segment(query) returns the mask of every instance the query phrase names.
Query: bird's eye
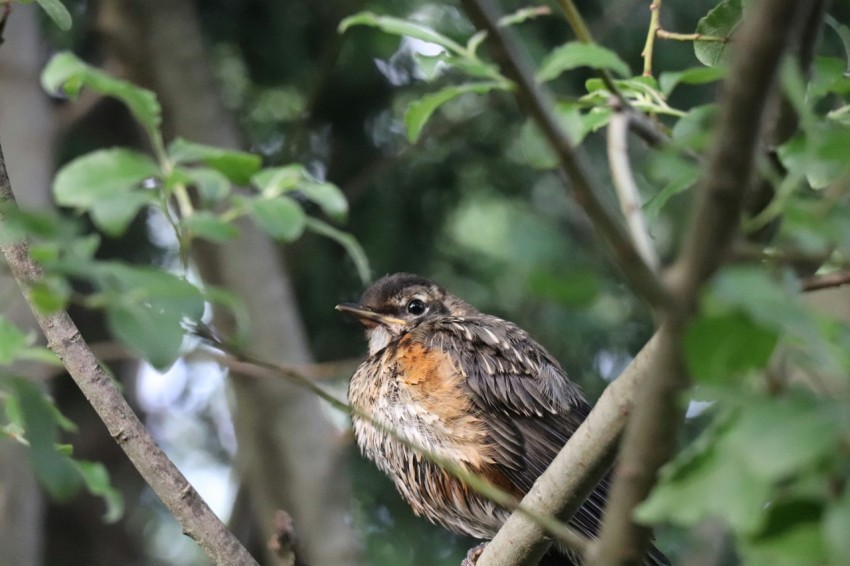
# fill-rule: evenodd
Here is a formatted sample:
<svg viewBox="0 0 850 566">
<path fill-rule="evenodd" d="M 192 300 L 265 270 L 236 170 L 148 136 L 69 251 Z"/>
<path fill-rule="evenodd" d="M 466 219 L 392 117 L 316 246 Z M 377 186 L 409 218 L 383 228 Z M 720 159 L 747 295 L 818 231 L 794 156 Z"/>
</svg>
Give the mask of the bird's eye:
<svg viewBox="0 0 850 566">
<path fill-rule="evenodd" d="M 418 299 L 413 299 L 408 302 L 407 307 L 407 312 L 415 316 L 420 315 L 424 313 L 426 309 L 426 305 L 422 300 Z"/>
</svg>

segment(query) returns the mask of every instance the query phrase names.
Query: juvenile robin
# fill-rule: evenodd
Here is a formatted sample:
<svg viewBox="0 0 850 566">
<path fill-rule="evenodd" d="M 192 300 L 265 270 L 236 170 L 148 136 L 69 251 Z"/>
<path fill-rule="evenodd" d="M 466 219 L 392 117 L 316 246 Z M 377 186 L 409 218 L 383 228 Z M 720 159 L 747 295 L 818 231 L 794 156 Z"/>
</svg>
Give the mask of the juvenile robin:
<svg viewBox="0 0 850 566">
<path fill-rule="evenodd" d="M 349 384 L 349 403 L 384 426 L 376 427 L 354 414 L 353 419 L 354 434 L 362 453 L 388 475 L 416 513 L 453 531 L 481 539 L 491 539 L 510 514 L 417 453 L 381 428 L 395 430 L 400 436 L 522 498 L 591 411 L 579 387 L 569 380 L 557 361 L 516 324 L 480 312 L 430 280 L 411 274 L 400 273 L 380 278 L 365 291 L 358 303 L 339 304 L 336 309 L 357 318 L 367 331 L 369 357 L 358 367 Z M 569 524 L 590 538 L 597 535 L 608 490 L 607 478 L 593 491 Z M 654 546 L 645 561 L 645 565 L 669 564 Z M 581 564 L 580 558 L 565 551 L 561 564 Z"/>
</svg>

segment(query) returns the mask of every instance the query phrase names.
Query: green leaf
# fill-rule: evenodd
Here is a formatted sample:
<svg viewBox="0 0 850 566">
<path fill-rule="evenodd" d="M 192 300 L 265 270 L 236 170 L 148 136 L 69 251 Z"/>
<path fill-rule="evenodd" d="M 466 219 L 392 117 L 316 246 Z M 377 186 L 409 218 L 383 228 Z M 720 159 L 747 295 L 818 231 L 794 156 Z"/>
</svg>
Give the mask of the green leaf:
<svg viewBox="0 0 850 566">
<path fill-rule="evenodd" d="M 442 105 L 464 94 L 473 93 L 481 94 L 494 89 L 505 89 L 505 84 L 498 82 L 487 82 L 456 85 L 446 87 L 434 93 L 428 94 L 413 102 L 408 107 L 404 118 L 408 138 L 411 143 L 417 143 L 423 128 L 433 113 Z"/>
<path fill-rule="evenodd" d="M 709 105 L 697 106 L 690 109 L 687 114 L 676 122 L 671 133 L 672 139 L 684 146 L 699 151 L 703 150 L 708 147 L 711 137 L 713 122 L 717 108 L 715 104 L 707 104 Z"/>
<path fill-rule="evenodd" d="M 158 369 L 165 369 L 171 365 L 179 353 L 184 333 L 182 325 L 184 320 L 199 321 L 204 311 L 204 303 L 200 290 L 184 279 L 157 269 L 127 266 L 120 263 L 100 263 L 92 275 L 104 291 L 106 299 L 107 322 L 115 336 L 131 350 L 140 354 Z"/>
<path fill-rule="evenodd" d="M 841 407 L 803 394 L 790 394 L 778 399 L 758 399 L 747 403 L 741 413 L 738 425 L 729 435 L 729 445 L 735 451 L 737 460 L 764 481 L 780 483 L 797 473 L 814 468 L 835 455 L 841 443 L 842 430 L 847 430 L 846 418 L 842 418 Z"/>
<path fill-rule="evenodd" d="M 767 510 L 768 522 L 763 531 L 756 536 L 745 538 L 740 545 L 740 551 L 745 564 L 779 566 L 822 565 L 827 564 L 827 555 L 820 523 L 822 508 L 817 502 L 796 499 L 789 501 L 774 501 Z"/>
<path fill-rule="evenodd" d="M 344 221 L 348 213 L 348 203 L 342 191 L 335 184 L 324 182 L 318 182 L 308 181 L 300 184 L 298 189 L 305 197 L 319 206 L 326 215 L 337 221 Z"/>
<path fill-rule="evenodd" d="M 650 223 L 657 219 L 661 211 L 672 197 L 689 189 L 697 182 L 701 171 L 692 161 L 683 159 L 678 155 L 663 152 L 652 156 L 651 161 L 652 172 L 667 182 L 658 193 L 652 196 L 644 206 L 645 215 Z"/>
<path fill-rule="evenodd" d="M 764 507 L 769 498 L 770 486 L 740 463 L 737 452 L 730 446 L 728 439 L 735 427 L 735 417 L 726 417 L 717 422 L 672 462 L 664 467 L 660 473 L 661 479 L 649 496 L 635 511 L 635 516 L 640 522 L 650 523 L 666 521 L 685 527 L 691 527 L 710 517 L 718 517 L 726 520 L 735 531 L 755 533 L 764 522 Z"/>
<path fill-rule="evenodd" d="M 157 195 L 152 191 L 132 191 L 102 198 L 91 206 L 90 211 L 93 222 L 99 229 L 109 236 L 116 237 L 123 235 L 130 224 L 142 208 L 157 201 Z"/>
<path fill-rule="evenodd" d="M 553 50 L 542 62 L 537 73 L 537 81 L 542 82 L 547 82 L 556 78 L 566 71 L 585 66 L 597 69 L 604 69 L 612 71 L 624 77 L 628 77 L 631 73 L 627 64 L 614 52 L 596 44 L 577 42 L 570 42 Z"/>
<path fill-rule="evenodd" d="M 66 7 L 58 0 L 36 0 L 48 16 L 61 30 L 66 31 L 72 27 L 72 18 Z"/>
<path fill-rule="evenodd" d="M 102 497 L 106 505 L 107 509 L 103 519 L 107 523 L 113 523 L 119 520 L 123 514 L 124 510 L 124 503 L 122 495 L 116 488 L 111 485 L 109 474 L 105 466 L 98 462 L 94 462 L 77 460 L 73 462 L 82 479 L 88 491 L 93 495 Z"/>
<path fill-rule="evenodd" d="M 742 7 L 741 0 L 722 0 L 719 4 L 709 11 L 707 15 L 700 19 L 695 32 L 701 35 L 729 38 L 742 19 Z M 728 61 L 729 55 L 729 43 L 694 41 L 694 51 L 698 60 L 705 65 L 712 67 L 724 65 Z"/>
<path fill-rule="evenodd" d="M 536 123 L 529 118 L 524 124 L 513 148 L 519 154 L 522 161 L 537 169 L 551 169 L 557 167 L 560 161 L 558 157 L 552 149 L 550 144 L 540 131 Z M 587 132 L 584 121 L 578 107 L 572 104 L 558 104 L 555 109 L 559 124 L 572 144 L 576 146 L 581 143 Z"/>
<path fill-rule="evenodd" d="M 149 304 L 126 303 L 113 305 L 107 308 L 107 322 L 113 335 L 130 349 L 143 357 L 154 367 L 163 371 L 172 365 L 179 355 L 184 333 L 181 323 L 181 317 L 154 308 Z"/>
<path fill-rule="evenodd" d="M 304 230 L 306 222 L 306 215 L 300 205 L 291 198 L 284 196 L 269 198 L 260 198 L 248 200 L 250 213 L 258 225 L 262 229 L 275 239 L 287 242 L 293 241 L 300 237 Z"/>
<path fill-rule="evenodd" d="M 700 383 L 711 384 L 721 384 L 735 381 L 742 374 L 765 366 L 775 347 L 779 337 L 777 330 L 760 326 L 740 310 L 718 315 L 701 315 L 688 327 L 684 341 L 685 357 L 690 374 Z"/>
<path fill-rule="evenodd" d="M 795 136 L 779 148 L 778 154 L 783 164 L 789 171 L 806 177 L 810 185 L 816 189 L 823 189 L 850 172 L 850 127 L 839 123 L 824 121 L 813 125 L 804 132 Z"/>
<path fill-rule="evenodd" d="M 717 81 L 725 77 L 726 71 L 723 67 L 696 67 L 676 72 L 662 72 L 659 78 L 659 86 L 661 91 L 665 96 L 669 96 L 678 84 L 704 84 Z"/>
<path fill-rule="evenodd" d="M 182 223 L 192 236 L 202 238 L 214 242 L 222 243 L 234 239 L 239 235 L 239 231 L 236 226 L 218 217 L 212 213 L 207 211 L 199 211 L 184 219 Z"/>
<path fill-rule="evenodd" d="M 340 244 L 346 251 L 354 264 L 362 283 L 365 285 L 371 280 L 371 271 L 367 256 L 357 240 L 350 234 L 341 231 L 326 223 L 314 218 L 307 218 L 307 228 L 316 233 L 333 240 Z"/>
<path fill-rule="evenodd" d="M 151 159 L 144 155 L 130 150 L 116 148 L 96 151 L 82 156 L 65 165 L 55 177 L 53 188 L 58 204 L 89 210 L 101 201 L 114 197 L 125 197 L 144 180 L 159 175 L 159 168 Z"/>
<path fill-rule="evenodd" d="M 364 11 L 343 19 L 338 28 L 339 32 L 343 33 L 352 27 L 360 25 L 377 28 L 392 35 L 405 36 L 440 45 L 449 51 L 459 54 L 465 54 L 464 48 L 453 40 L 428 27 L 405 20 L 388 16 L 382 16 L 368 11 Z"/>
<path fill-rule="evenodd" d="M 0 365 L 6 365 L 11 363 L 20 357 L 32 341 L 28 335 L 11 322 L 4 317 L 0 317 Z"/>
<path fill-rule="evenodd" d="M 30 456 L 36 477 L 53 498 L 64 500 L 75 494 L 81 486 L 81 479 L 68 457 L 60 453 L 56 444 L 59 438 L 55 407 L 35 385 L 26 379 L 12 378 L 11 383 L 18 404 L 26 438 L 30 446 Z"/>
<path fill-rule="evenodd" d="M 292 164 L 280 167 L 266 168 L 253 175 L 250 182 L 266 197 L 275 197 L 280 195 L 285 192 L 295 189 L 303 181 L 308 178 L 308 174 L 305 168 L 299 164 Z"/>
<path fill-rule="evenodd" d="M 197 189 L 201 199 L 208 206 L 221 201 L 230 194 L 231 188 L 231 181 L 224 175 L 217 170 L 203 167 L 195 167 L 181 170 L 188 179 L 190 184 L 194 185 Z"/>
<path fill-rule="evenodd" d="M 178 137 L 168 146 L 168 155 L 177 164 L 198 163 L 203 163 L 224 175 L 237 184 L 241 185 L 250 182 L 252 176 L 260 169 L 262 162 L 260 157 L 251 153 L 220 148 L 192 142 Z"/>
<path fill-rule="evenodd" d="M 77 97 L 82 87 L 87 86 L 99 93 L 117 98 L 126 104 L 137 121 L 141 123 L 152 139 L 159 140 L 159 126 L 161 122 L 161 109 L 154 93 L 123 80 L 117 79 L 85 63 L 70 52 L 60 52 L 51 59 L 41 75 L 41 81 L 44 89 L 50 93 L 62 92 L 72 99 Z"/>
</svg>

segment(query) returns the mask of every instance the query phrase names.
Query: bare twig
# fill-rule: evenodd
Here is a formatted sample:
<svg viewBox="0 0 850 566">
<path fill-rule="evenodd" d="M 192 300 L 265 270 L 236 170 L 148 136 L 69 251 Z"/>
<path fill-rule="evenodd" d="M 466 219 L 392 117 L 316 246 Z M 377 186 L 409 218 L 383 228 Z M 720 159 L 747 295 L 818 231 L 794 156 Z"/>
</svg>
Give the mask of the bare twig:
<svg viewBox="0 0 850 566">
<path fill-rule="evenodd" d="M 698 33 L 682 33 L 672 32 L 659 28 L 656 32 L 656 36 L 659 38 L 679 41 L 698 42 L 702 42 L 725 43 L 729 41 L 729 37 L 706 35 Z"/>
<path fill-rule="evenodd" d="M 654 45 L 658 30 L 660 29 L 660 17 L 662 0 L 654 0 L 649 7 L 651 13 L 649 26 L 646 41 L 641 55 L 644 59 L 643 76 L 652 76 L 652 66 L 654 51 Z"/>
<path fill-rule="evenodd" d="M 657 471 L 672 455 L 681 414 L 677 395 L 688 383 L 682 362 L 681 339 L 686 323 L 692 317 L 700 288 L 715 271 L 727 255 L 739 226 L 746 190 L 751 185 L 765 111 L 769 104 L 781 56 L 796 31 L 795 24 L 799 3 L 794 0 L 766 0 L 757 4 L 746 19 L 720 108 L 720 116 L 708 165 L 702 179 L 693 211 L 694 218 L 668 282 L 680 308 L 669 311 L 659 337 L 660 370 L 648 380 L 640 392 L 623 441 L 623 446 L 600 537 L 591 554 L 591 564 L 603 565 L 640 564 L 648 544 L 650 533 L 648 528 L 634 523 L 631 517 L 633 508 L 644 499 L 655 483 Z"/>
<path fill-rule="evenodd" d="M 49 349 L 55 352 L 116 441 L 148 484 L 182 526 L 184 533 L 197 542 L 216 564 L 237 565 L 256 565 L 257 563 L 207 505 L 178 469 L 159 448 L 87 345 L 70 316 L 64 311 L 47 315 L 41 313 L 32 301 L 30 285 L 42 277 L 41 268 L 30 258 L 28 242 L 23 241 L 0 243 L 0 248 L 32 311 L 47 340 Z M 0 205 L 15 206 L 15 201 L 0 148 Z"/>
<path fill-rule="evenodd" d="M 850 270 L 845 270 L 832 273 L 812 276 L 807 278 L 802 281 L 802 291 L 807 292 L 829 288 L 840 287 L 850 283 Z"/>
<path fill-rule="evenodd" d="M 663 307 L 670 304 L 670 298 L 660 281 L 641 258 L 622 226 L 603 204 L 599 196 L 601 192 L 591 180 L 584 165 L 576 154 L 569 139 L 556 119 L 549 99 L 535 81 L 522 53 L 509 35 L 510 31 L 498 26 L 498 15 L 489 0 L 462 0 L 466 10 L 478 26 L 487 30 L 494 49 L 494 54 L 506 76 L 514 81 L 518 98 L 546 137 L 559 159 L 561 167 L 571 182 L 574 196 L 590 217 L 630 284 L 642 298 L 655 307 Z"/>
<path fill-rule="evenodd" d="M 642 212 L 639 191 L 633 176 L 629 159 L 628 150 L 629 115 L 616 108 L 608 125 L 607 148 L 612 179 L 620 205 L 633 241 L 638 251 L 646 264 L 656 272 L 659 268 L 659 260 L 651 240 Z"/>
</svg>

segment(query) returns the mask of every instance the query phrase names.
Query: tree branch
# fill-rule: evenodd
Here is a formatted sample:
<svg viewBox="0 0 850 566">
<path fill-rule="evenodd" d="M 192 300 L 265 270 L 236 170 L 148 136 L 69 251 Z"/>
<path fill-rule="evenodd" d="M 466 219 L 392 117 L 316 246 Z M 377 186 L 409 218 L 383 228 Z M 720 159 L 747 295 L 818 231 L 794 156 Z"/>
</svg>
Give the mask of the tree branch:
<svg viewBox="0 0 850 566">
<path fill-rule="evenodd" d="M 61 359 L 67 370 L 106 426 L 110 433 L 145 480 L 181 525 L 185 534 L 197 542 L 216 564 L 239 565 L 256 565 L 257 563 L 207 505 L 187 480 L 156 444 L 123 397 L 111 378 L 88 347 L 70 316 L 64 311 L 47 315 L 41 313 L 32 302 L 29 285 L 42 278 L 41 268 L 30 258 L 28 242 L 23 241 L 0 243 L 0 248 L 37 321 L 47 340 L 49 348 Z M 0 147 L 0 205 L 7 207 L 16 205 Z M 0 221 L 5 221 L 5 215 L 0 213 Z"/>
<path fill-rule="evenodd" d="M 839 287 L 850 283 L 850 269 L 822 275 L 811 276 L 802 281 L 802 291 L 807 292 L 830 288 Z"/>
<path fill-rule="evenodd" d="M 693 221 L 668 281 L 679 308 L 668 312 L 659 337 L 660 371 L 649 378 L 637 397 L 635 412 L 629 421 L 600 537 L 591 553 L 591 565 L 640 565 L 649 542 L 650 529 L 632 522 L 633 508 L 646 497 L 656 481 L 657 470 L 673 455 L 681 413 L 678 395 L 688 383 L 682 360 L 681 339 L 687 324 L 694 313 L 700 289 L 726 258 L 739 226 L 747 188 L 752 184 L 755 161 L 766 111 L 770 104 L 781 55 L 794 35 L 800 3 L 793 0 L 762 0 L 745 19 L 723 98 L 711 153 L 693 208 Z"/>
<path fill-rule="evenodd" d="M 628 226 L 632 240 L 645 263 L 656 272 L 659 268 L 660 262 L 651 240 L 642 212 L 639 191 L 633 176 L 629 159 L 628 151 L 629 115 L 620 108 L 615 108 L 607 129 L 607 150 L 612 179 L 621 209 Z"/>
<path fill-rule="evenodd" d="M 498 25 L 498 15 L 489 0 L 463 0 L 463 6 L 477 26 L 487 30 L 494 50 L 494 56 L 506 76 L 515 82 L 518 100 L 539 127 L 557 155 L 562 169 L 571 182 L 574 196 L 589 216 L 613 255 L 618 265 L 635 291 L 650 304 L 656 307 L 670 305 L 670 299 L 664 287 L 654 273 L 644 262 L 619 221 L 602 203 L 600 190 L 591 180 L 584 165 L 576 154 L 570 141 L 555 117 L 549 98 L 536 83 L 522 54 L 508 31 Z"/>
</svg>

